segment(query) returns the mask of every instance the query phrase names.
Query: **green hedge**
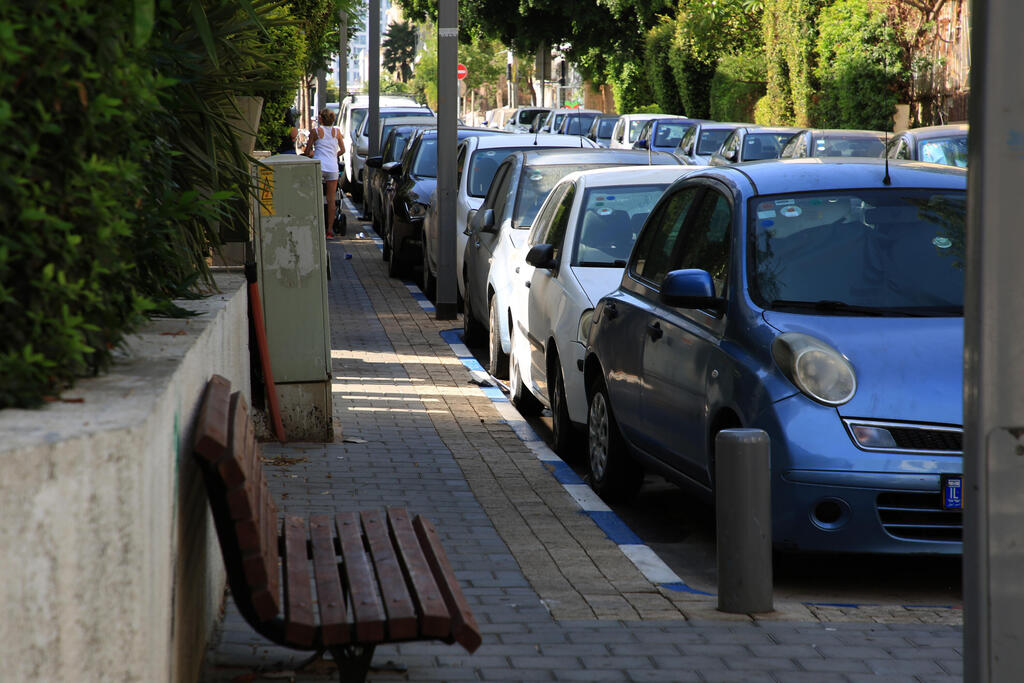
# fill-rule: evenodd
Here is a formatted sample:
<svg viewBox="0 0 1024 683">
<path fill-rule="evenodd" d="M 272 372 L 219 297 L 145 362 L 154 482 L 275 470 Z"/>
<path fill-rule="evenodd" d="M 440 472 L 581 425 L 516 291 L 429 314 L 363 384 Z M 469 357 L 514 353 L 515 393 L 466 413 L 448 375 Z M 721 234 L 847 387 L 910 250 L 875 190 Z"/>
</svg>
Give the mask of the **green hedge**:
<svg viewBox="0 0 1024 683">
<path fill-rule="evenodd" d="M 711 84 L 710 93 L 710 118 L 719 121 L 753 122 L 755 118 L 755 109 L 758 102 L 765 94 L 765 73 L 763 52 L 759 50 L 752 50 L 741 54 L 727 55 L 721 58 Z"/>
<path fill-rule="evenodd" d="M 674 30 L 674 22 L 665 18 L 647 33 L 645 45 L 645 60 L 646 72 L 654 98 L 661 112 L 681 113 L 683 108 L 670 59 Z"/>
</svg>

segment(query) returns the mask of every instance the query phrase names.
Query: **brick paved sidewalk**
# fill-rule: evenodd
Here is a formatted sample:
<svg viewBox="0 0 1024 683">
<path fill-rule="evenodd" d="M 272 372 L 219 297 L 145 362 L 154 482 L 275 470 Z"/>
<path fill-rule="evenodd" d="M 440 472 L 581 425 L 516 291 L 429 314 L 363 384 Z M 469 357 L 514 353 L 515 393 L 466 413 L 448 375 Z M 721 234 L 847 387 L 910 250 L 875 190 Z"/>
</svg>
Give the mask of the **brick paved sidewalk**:
<svg viewBox="0 0 1024 683">
<path fill-rule="evenodd" d="M 925 622 L 950 620 L 943 612 L 911 614 L 887 608 L 874 613 L 780 603 L 777 613 L 752 617 L 718 614 L 714 598 L 653 585 L 579 507 L 475 384 L 439 333 L 459 323 L 434 321 L 400 282 L 388 278 L 378 249 L 368 237 L 329 244 L 333 276 L 330 285 L 336 437 L 334 444 L 266 445 L 268 478 L 282 508 L 297 514 L 401 505 L 434 519 L 484 633 L 484 645 L 473 655 L 443 644 L 421 643 L 377 648 L 375 663 L 400 662 L 402 670 L 372 670 L 369 681 L 816 681 L 960 681 L 961 635 L 959 626 Z M 204 681 L 269 680 L 321 681 L 335 678 L 333 667 L 320 663 L 293 676 L 288 671 L 305 655 L 274 647 L 251 631 L 228 599 L 225 619 L 207 659 Z M 258 667 L 277 667 L 260 678 L 250 675 Z M 362 229 L 350 214 L 350 236 Z"/>
</svg>

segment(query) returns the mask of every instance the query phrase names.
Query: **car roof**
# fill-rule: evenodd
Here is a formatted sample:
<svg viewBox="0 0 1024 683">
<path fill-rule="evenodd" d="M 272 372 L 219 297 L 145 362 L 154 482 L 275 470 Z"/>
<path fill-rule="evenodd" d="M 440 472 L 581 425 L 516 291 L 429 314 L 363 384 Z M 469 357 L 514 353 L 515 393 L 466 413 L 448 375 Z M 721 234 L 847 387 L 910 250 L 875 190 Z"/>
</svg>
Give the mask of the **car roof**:
<svg viewBox="0 0 1024 683">
<path fill-rule="evenodd" d="M 521 147 L 525 148 L 532 147 L 535 141 L 538 146 L 579 147 L 579 136 L 574 135 L 568 136 L 559 134 L 531 133 L 513 133 L 495 137 L 477 138 L 477 149 L 504 147 Z"/>
<path fill-rule="evenodd" d="M 597 187 L 639 185 L 655 182 L 672 182 L 678 178 L 693 172 L 707 168 L 707 166 L 674 166 L 668 165 L 654 166 L 632 165 L 577 171 L 567 175 L 564 179 L 582 179 L 585 187 Z"/>
<path fill-rule="evenodd" d="M 826 135 L 836 135 L 850 137 L 883 137 L 886 135 L 885 131 L 864 130 L 852 129 L 801 129 L 799 133 L 809 132 L 815 137 Z"/>
<path fill-rule="evenodd" d="M 481 127 L 465 127 L 461 126 L 457 128 L 457 138 L 460 139 L 474 135 L 483 135 L 499 137 L 506 137 L 509 133 L 497 129 Z M 425 127 L 420 135 L 422 137 L 433 137 L 437 135 L 437 130 L 435 126 Z"/>
<path fill-rule="evenodd" d="M 801 129 L 793 127 L 763 127 L 749 124 L 740 127 L 748 133 L 757 132 L 755 133 L 760 133 L 777 134 L 782 133 L 797 134 Z"/>
<path fill-rule="evenodd" d="M 622 118 L 632 120 L 642 120 L 668 118 L 689 118 L 684 116 L 671 114 L 649 113 L 635 113 L 633 114 L 625 114 L 620 117 Z"/>
<path fill-rule="evenodd" d="M 672 155 L 662 152 L 654 152 L 650 154 L 646 151 L 619 149 L 593 148 L 561 148 L 556 149 L 521 151 L 516 153 L 523 155 L 525 164 L 532 166 L 570 164 L 578 163 L 629 164 L 637 163 L 642 164 L 650 160 L 663 164 L 680 163 L 678 159 Z"/>
<path fill-rule="evenodd" d="M 966 134 L 970 131 L 968 124 L 946 124 L 944 125 L 929 126 L 910 129 L 901 132 L 901 134 L 908 134 L 917 138 L 945 137 L 950 135 L 961 134 Z"/>
<path fill-rule="evenodd" d="M 697 122 L 702 129 L 723 129 L 727 128 L 731 129 L 744 128 L 753 130 L 754 129 L 761 129 L 755 124 L 739 122 L 726 122 L 701 120 Z"/>
<path fill-rule="evenodd" d="M 735 183 L 743 180 L 754 185 L 754 193 L 758 195 L 791 194 L 800 192 L 874 188 L 882 189 L 887 186 L 882 183 L 886 173 L 885 160 L 868 158 L 847 159 L 835 157 L 753 161 L 730 166 L 708 168 L 692 175 L 716 177 Z M 943 165 L 901 160 L 889 160 L 890 187 L 950 189 L 966 189 L 966 169 Z"/>
</svg>

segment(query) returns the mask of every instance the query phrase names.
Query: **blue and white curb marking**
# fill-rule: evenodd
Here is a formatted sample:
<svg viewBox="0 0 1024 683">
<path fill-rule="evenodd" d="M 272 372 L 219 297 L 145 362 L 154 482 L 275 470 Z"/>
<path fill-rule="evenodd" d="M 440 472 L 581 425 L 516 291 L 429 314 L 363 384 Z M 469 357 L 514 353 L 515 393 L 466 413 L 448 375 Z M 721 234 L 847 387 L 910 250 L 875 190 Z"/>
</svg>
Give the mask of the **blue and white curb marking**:
<svg viewBox="0 0 1024 683">
<path fill-rule="evenodd" d="M 462 342 L 460 330 L 441 331 L 442 336 L 482 390 L 494 403 L 500 415 L 527 447 L 549 470 L 579 507 L 582 513 L 590 517 L 633 563 L 644 576 L 654 584 L 667 589 L 704 595 L 714 595 L 690 587 L 658 557 L 656 553 L 639 538 L 556 453 L 552 451 L 514 407 Z"/>
</svg>

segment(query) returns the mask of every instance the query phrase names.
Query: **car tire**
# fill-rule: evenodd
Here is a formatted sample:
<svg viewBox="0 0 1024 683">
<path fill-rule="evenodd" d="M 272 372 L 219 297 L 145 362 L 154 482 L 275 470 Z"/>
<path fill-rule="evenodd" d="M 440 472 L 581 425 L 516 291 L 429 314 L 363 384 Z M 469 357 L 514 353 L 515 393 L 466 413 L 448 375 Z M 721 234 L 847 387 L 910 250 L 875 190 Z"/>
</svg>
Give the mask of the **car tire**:
<svg viewBox="0 0 1024 683">
<path fill-rule="evenodd" d="M 423 294 L 431 301 L 435 301 L 436 293 L 436 279 L 435 275 L 431 273 L 428 261 L 426 236 L 424 231 L 421 238 L 422 268 L 422 276 L 421 281 Z"/>
<path fill-rule="evenodd" d="M 555 452 L 564 458 L 569 458 L 576 455 L 579 451 L 580 444 L 577 438 L 576 429 L 569 416 L 566 403 L 565 386 L 560 363 L 557 356 L 554 360 L 553 373 L 549 373 L 549 385 L 551 389 L 550 401 L 552 417 L 552 427 L 553 445 Z M 551 384 L 551 374 L 554 374 L 555 383 Z"/>
<path fill-rule="evenodd" d="M 388 260 L 388 275 L 393 278 L 400 279 L 404 276 L 405 267 L 402 261 L 402 257 L 401 253 L 394 249 L 394 245 L 390 245 L 390 257 Z"/>
<path fill-rule="evenodd" d="M 589 485 L 602 499 L 612 502 L 631 498 L 638 492 L 643 482 L 643 469 L 629 457 L 625 443 L 613 414 L 606 387 L 602 380 L 597 380 L 592 390 L 588 412 L 588 427 L 587 462 L 590 472 L 587 478 Z"/>
<path fill-rule="evenodd" d="M 386 236 L 382 236 L 382 259 L 389 262 L 391 254 L 391 248 Z"/>
<path fill-rule="evenodd" d="M 523 383 L 520 372 L 519 365 L 515 356 L 515 336 L 516 332 L 514 327 L 509 331 L 513 338 L 512 348 L 513 352 L 510 356 L 509 379 L 510 400 L 522 415 L 530 417 L 540 415 L 543 409 L 543 405 Z"/>
<path fill-rule="evenodd" d="M 464 297 L 463 314 L 463 343 L 468 346 L 476 346 L 480 345 L 484 337 L 484 331 L 481 326 L 475 319 L 472 314 L 469 302 L 469 291 L 467 287 Z"/>
<path fill-rule="evenodd" d="M 499 314 L 496 296 L 491 296 L 489 303 L 488 346 L 488 372 L 497 379 L 508 379 L 509 359 L 507 354 L 502 350 L 500 336 L 500 325 Z"/>
</svg>

